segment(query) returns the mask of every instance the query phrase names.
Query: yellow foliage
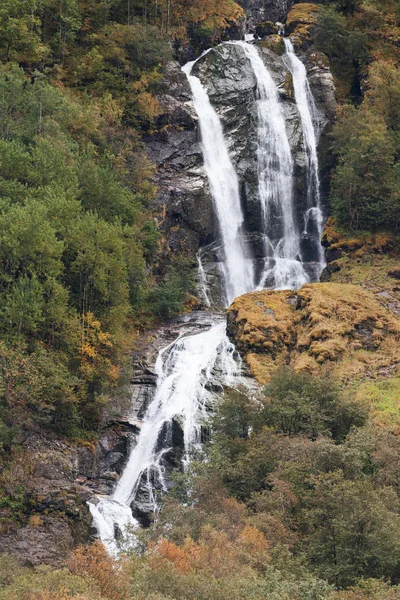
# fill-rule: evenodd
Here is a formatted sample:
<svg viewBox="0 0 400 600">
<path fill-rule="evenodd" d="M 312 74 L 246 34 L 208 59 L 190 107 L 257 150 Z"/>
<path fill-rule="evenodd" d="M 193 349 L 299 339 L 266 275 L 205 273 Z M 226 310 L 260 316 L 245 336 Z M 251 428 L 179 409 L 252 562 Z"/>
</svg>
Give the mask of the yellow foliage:
<svg viewBox="0 0 400 600">
<path fill-rule="evenodd" d="M 286 28 L 289 33 L 293 33 L 300 36 L 303 39 L 310 39 L 310 27 L 317 22 L 320 10 L 321 10 L 318 5 L 310 3 L 298 3 L 300 4 L 295 4 L 289 13 L 286 22 Z"/>
<path fill-rule="evenodd" d="M 89 381 L 99 378 L 105 379 L 110 383 L 114 385 L 118 383 L 120 372 L 120 368 L 112 362 L 112 353 L 114 345 L 110 333 L 102 331 L 100 321 L 94 317 L 93 313 L 87 313 L 81 316 L 81 341 L 79 347 L 78 359 L 80 364 L 80 373 Z"/>
<path fill-rule="evenodd" d="M 36 515 L 32 515 L 29 519 L 29 524 L 31 527 L 38 528 L 42 526 L 43 524 L 43 520 L 39 515 L 35 514 Z"/>
<path fill-rule="evenodd" d="M 322 283 L 307 285 L 297 292 L 291 291 L 275 292 L 271 291 L 257 292 L 239 297 L 228 309 L 228 329 L 239 349 L 243 353 L 252 373 L 261 384 L 267 382 L 275 369 L 283 364 L 290 364 L 297 370 L 314 371 L 327 362 L 331 362 L 341 378 L 347 381 L 351 373 L 358 376 L 377 374 L 384 368 L 396 363 L 400 339 L 400 320 L 380 305 L 374 295 L 358 286 L 341 284 Z"/>
<path fill-rule="evenodd" d="M 201 3 L 196 0 L 179 0 L 173 4 L 172 11 L 172 33 L 175 38 L 180 39 L 186 39 L 188 26 L 192 24 L 199 26 L 205 29 L 214 30 L 214 34 L 233 23 L 237 22 L 245 14 L 243 8 L 238 4 L 232 0 L 225 0 L 222 2 L 219 0 L 203 0 Z"/>
</svg>

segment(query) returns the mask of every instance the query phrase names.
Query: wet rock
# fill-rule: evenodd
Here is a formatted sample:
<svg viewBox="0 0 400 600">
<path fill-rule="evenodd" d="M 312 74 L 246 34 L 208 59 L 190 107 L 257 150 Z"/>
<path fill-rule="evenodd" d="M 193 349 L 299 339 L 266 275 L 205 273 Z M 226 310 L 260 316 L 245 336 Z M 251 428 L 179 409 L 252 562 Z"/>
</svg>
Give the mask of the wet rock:
<svg viewBox="0 0 400 600">
<path fill-rule="evenodd" d="M 339 259 L 343 256 L 343 250 L 340 248 L 335 248 L 331 249 L 328 249 L 325 254 L 326 260 L 329 263 L 333 262 Z"/>
<path fill-rule="evenodd" d="M 274 23 L 270 21 L 263 21 L 265 22 L 258 23 L 255 28 L 256 35 L 260 38 L 262 38 L 268 35 L 274 34 L 276 31 L 276 27 Z"/>
<path fill-rule="evenodd" d="M 220 274 L 219 263 L 223 257 L 218 248 L 217 240 L 219 236 L 199 142 L 200 136 L 197 116 L 194 110 L 189 86 L 177 63 L 171 63 L 165 68 L 160 97 L 163 112 L 160 116 L 160 130 L 147 138 L 150 158 L 156 163 L 158 192 L 154 205 L 157 212 L 162 233 L 162 258 L 166 261 L 176 252 L 191 253 L 194 257 L 200 245 L 202 249 L 202 265 L 212 287 L 211 296 L 213 300 L 220 294 Z M 238 175 L 241 202 L 245 220 L 243 236 L 248 240 L 251 252 L 261 269 L 266 250 L 260 225 L 262 221 L 258 184 L 257 161 L 257 103 L 256 81 L 250 64 L 241 46 L 227 43 L 215 47 L 198 60 L 193 69 L 193 75 L 198 76 L 207 89 L 211 101 L 221 119 L 228 148 Z M 282 37 L 268 34 L 260 45 L 260 51 L 278 87 L 294 160 L 296 221 L 302 225 L 307 207 L 307 157 L 304 150 L 301 125 L 295 101 L 291 75 L 282 56 L 284 48 Z M 322 184 L 325 190 L 332 158 L 329 153 L 327 135 L 335 110 L 334 85 L 325 56 L 308 48 L 300 56 L 307 68 L 310 84 L 318 111 L 319 128 L 321 132 L 320 155 Z M 301 241 L 301 251 L 312 263 L 316 236 L 310 235 Z M 288 8 L 284 1 L 279 7 L 274 3 L 274 8 L 280 15 L 267 16 L 260 21 L 276 22 Z M 281 226 L 278 215 L 270 214 L 272 237 L 278 239 Z M 271 9 L 272 5 L 267 2 L 264 8 L 257 2 L 258 10 Z M 314 267 L 310 264 L 310 274 Z"/>
<path fill-rule="evenodd" d="M 288 12 L 293 4 L 293 0 L 239 0 L 239 4 L 245 9 L 246 15 L 246 26 L 247 30 L 251 31 L 256 29 L 257 24 L 267 21 L 274 22 L 281 21 L 285 22 Z"/>
</svg>

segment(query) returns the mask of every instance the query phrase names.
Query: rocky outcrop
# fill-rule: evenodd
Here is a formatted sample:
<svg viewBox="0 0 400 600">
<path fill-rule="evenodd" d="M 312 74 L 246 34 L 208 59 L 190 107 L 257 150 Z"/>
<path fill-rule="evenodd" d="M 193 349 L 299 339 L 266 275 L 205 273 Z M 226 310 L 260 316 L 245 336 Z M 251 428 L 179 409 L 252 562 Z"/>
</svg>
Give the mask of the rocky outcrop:
<svg viewBox="0 0 400 600">
<path fill-rule="evenodd" d="M 206 274 L 212 279 L 218 279 L 219 250 L 217 245 L 218 233 L 201 152 L 198 120 L 193 107 L 189 85 L 178 64 L 170 63 L 165 70 L 158 100 L 163 109 L 158 121 L 157 132 L 147 138 L 150 158 L 156 163 L 158 192 L 155 204 L 163 236 L 162 256 L 165 260 L 173 252 L 186 252 L 193 255 L 201 246 Z M 261 215 L 260 200 L 258 195 L 257 152 L 257 130 L 256 81 L 249 62 L 240 46 L 228 43 L 216 46 L 194 64 L 193 72 L 206 87 L 211 101 L 222 121 L 230 153 L 239 177 L 242 208 L 245 215 L 246 233 L 255 258 L 262 258 L 264 251 L 260 229 Z M 306 159 L 299 116 L 294 98 L 290 74 L 285 64 L 282 38 L 272 34 L 259 44 L 263 59 L 269 67 L 278 86 L 291 144 L 294 161 L 297 222 L 302 222 L 306 204 Z M 323 154 L 321 160 L 323 173 L 329 169 L 327 146 L 324 142 L 324 133 L 332 120 L 335 110 L 334 85 L 325 56 L 309 49 L 301 57 L 307 67 L 311 87 L 318 108 Z"/>
<path fill-rule="evenodd" d="M 388 369 L 400 370 L 398 347 L 400 339 L 400 320 L 380 304 L 374 294 L 358 286 L 342 284 L 320 283 L 306 285 L 301 290 L 277 292 L 269 291 L 256 292 L 239 297 L 228 309 L 227 320 L 228 335 L 245 358 L 253 374 L 260 383 L 266 383 L 277 367 L 288 364 L 297 370 L 314 372 L 324 365 L 329 364 L 329 369 L 346 382 L 358 377 L 376 376 Z"/>
<path fill-rule="evenodd" d="M 0 544 L 2 551 L 16 556 L 23 564 L 34 565 L 45 563 L 61 567 L 73 547 L 88 540 L 91 528 L 91 519 L 86 503 L 92 492 L 88 487 L 82 484 L 81 463 L 94 470 L 95 456 L 95 448 L 87 446 L 82 447 L 56 439 L 43 433 L 31 433 L 24 442 L 25 452 L 14 457 L 12 470 L 14 479 L 8 483 L 7 491 L 13 498 L 19 491 L 19 513 L 10 503 L 9 514 L 4 509 L 1 514 Z"/>
<path fill-rule="evenodd" d="M 317 3 L 296 3 L 287 15 L 286 24 L 286 34 L 295 34 L 298 41 L 298 45 L 309 45 L 311 40 L 310 35 L 312 26 L 317 22 L 320 9 Z"/>
<path fill-rule="evenodd" d="M 246 15 L 246 27 L 248 31 L 254 31 L 257 24 L 267 21 L 276 22 L 285 22 L 288 12 L 293 4 L 293 0 L 239 0 L 239 4 L 245 9 Z"/>
</svg>

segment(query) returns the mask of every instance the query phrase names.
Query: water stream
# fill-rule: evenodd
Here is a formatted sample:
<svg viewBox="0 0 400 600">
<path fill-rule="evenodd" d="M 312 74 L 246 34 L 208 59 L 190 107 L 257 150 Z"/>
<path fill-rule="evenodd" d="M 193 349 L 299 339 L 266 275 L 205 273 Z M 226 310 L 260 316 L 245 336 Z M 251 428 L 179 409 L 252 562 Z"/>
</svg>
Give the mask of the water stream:
<svg viewBox="0 0 400 600">
<path fill-rule="evenodd" d="M 277 289 L 299 288 L 309 280 L 301 261 L 299 232 L 295 222 L 293 200 L 293 161 L 281 102 L 276 84 L 257 47 L 245 42 L 235 42 L 240 45 L 251 64 L 257 84 L 256 97 L 258 124 L 258 143 L 257 148 L 258 170 L 258 186 L 261 205 L 265 250 L 265 265 L 258 286 L 258 290 L 267 287 Z M 278 235 L 271 237 L 271 224 L 273 220 L 281 223 Z"/>
<path fill-rule="evenodd" d="M 191 74 L 196 60 L 185 65 L 182 69 L 187 76 L 193 96 L 194 107 L 198 115 L 201 135 L 201 146 L 207 175 L 220 233 L 221 242 L 224 254 L 221 264 L 223 270 L 222 277 L 224 288 L 225 304 L 229 305 L 235 298 L 254 289 L 254 275 L 253 260 L 245 243 L 243 233 L 244 217 L 240 201 L 239 186 L 237 174 L 230 158 L 220 119 L 212 106 L 205 88 L 199 79 Z"/>
<path fill-rule="evenodd" d="M 317 265 L 312 279 L 317 280 L 326 264 L 323 249 L 320 243 L 323 226 L 323 217 L 320 204 L 320 185 L 318 155 L 319 123 L 318 113 L 308 80 L 305 66 L 295 53 L 292 43 L 289 38 L 284 39 L 286 51 L 284 61 L 292 75 L 295 98 L 302 125 L 304 145 L 308 161 L 307 172 L 307 209 L 304 216 L 304 226 L 303 235 L 307 235 L 315 229 L 317 241 L 315 248 L 318 255 Z"/>
<path fill-rule="evenodd" d="M 160 351 L 156 363 L 157 385 L 154 397 L 147 410 L 137 444 L 133 449 L 112 497 L 99 498 L 90 504 L 92 515 L 101 539 L 111 554 L 116 555 L 119 547 L 118 538 L 123 541 L 124 537 L 137 527 L 138 523 L 132 516 L 130 504 L 135 499 L 139 486 L 145 486 L 153 511 L 157 511 L 157 490 L 166 491 L 165 471 L 166 465 L 163 458 L 171 449 L 172 424 L 174 420 L 178 422 L 183 433 L 184 447 L 183 463 L 187 462 L 193 449 L 200 444 L 201 427 L 206 423 L 211 406 L 216 396 L 212 390 L 237 384 L 241 369 L 240 361 L 234 347 L 228 339 L 225 330 L 225 320 L 223 315 L 210 315 L 210 328 L 205 331 L 194 333 L 182 331 L 178 338 Z"/>
</svg>

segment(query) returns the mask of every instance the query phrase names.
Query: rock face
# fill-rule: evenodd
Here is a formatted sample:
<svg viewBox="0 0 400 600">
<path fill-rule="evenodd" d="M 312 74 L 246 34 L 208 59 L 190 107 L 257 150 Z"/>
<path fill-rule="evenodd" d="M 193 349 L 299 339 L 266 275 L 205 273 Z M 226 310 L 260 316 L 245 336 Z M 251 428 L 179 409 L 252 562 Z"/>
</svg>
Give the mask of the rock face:
<svg viewBox="0 0 400 600">
<path fill-rule="evenodd" d="M 217 278 L 218 247 L 215 243 L 218 237 L 212 202 L 202 158 L 198 120 L 193 107 L 189 85 L 178 64 L 170 63 L 165 70 L 162 91 L 158 98 L 163 111 L 159 118 L 158 131 L 147 139 L 150 159 L 156 163 L 159 190 L 155 204 L 164 236 L 163 254 L 165 258 L 174 252 L 187 252 L 194 254 L 200 246 L 204 258 L 203 265 L 207 274 L 213 279 Z M 242 208 L 245 216 L 245 231 L 255 258 L 261 258 L 263 251 L 260 228 L 261 208 L 258 187 L 257 160 L 257 129 L 256 82 L 250 63 L 241 46 L 227 43 L 212 49 L 196 62 L 192 72 L 206 87 L 211 101 L 222 121 L 230 154 L 239 178 Z M 260 45 L 260 51 L 275 80 L 278 87 L 294 161 L 296 221 L 302 222 L 307 200 L 306 185 L 306 157 L 303 144 L 301 123 L 294 97 L 291 75 L 285 64 L 282 39 L 275 35 L 266 37 Z M 310 85 L 316 102 L 321 132 L 321 147 L 326 155 L 324 132 L 328 130 L 335 111 L 334 85 L 325 56 L 309 49 L 301 57 L 308 71 Z M 327 157 L 321 156 L 324 171 Z"/>
<path fill-rule="evenodd" d="M 91 494 L 90 489 L 81 482 L 86 478 L 81 476 L 81 465 L 85 465 L 86 471 L 90 467 L 93 473 L 96 453 L 93 447 L 81 447 L 37 433 L 32 432 L 23 444 L 27 452 L 16 460 L 14 466 L 14 476 L 23 492 L 23 508 L 19 517 L 23 523 L 9 521 L 9 526 L 0 532 L 0 546 L 2 551 L 15 555 L 23 564 L 36 565 L 43 563 L 62 566 L 73 547 L 86 541 L 90 537 L 91 519 L 86 503 Z M 3 524 L 8 516 L 3 511 L 1 515 Z"/>
<path fill-rule="evenodd" d="M 239 4 L 245 9 L 246 15 L 246 21 L 247 29 L 251 31 L 255 28 L 257 24 L 265 21 L 280 22 L 285 22 L 287 14 L 293 4 L 293 0 L 239 0 Z"/>
<path fill-rule="evenodd" d="M 228 335 L 245 358 L 253 374 L 261 384 L 267 382 L 273 370 L 288 363 L 297 370 L 315 371 L 325 364 L 342 379 L 347 380 L 365 375 L 374 376 L 398 363 L 398 345 L 400 338 L 400 321 L 378 302 L 374 294 L 354 285 L 318 283 L 306 285 L 298 291 L 273 292 L 269 291 L 256 292 L 242 296 L 234 301 L 228 310 L 227 321 Z"/>
<path fill-rule="evenodd" d="M 159 216 L 160 230 L 166 234 L 164 250 L 166 256 L 171 252 L 190 250 L 194 254 L 200 244 L 211 243 L 214 229 L 214 222 L 211 202 L 206 175 L 204 171 L 201 151 L 199 143 L 197 116 L 191 103 L 191 92 L 186 76 L 182 73 L 179 63 L 170 63 L 166 66 L 161 89 L 162 93 L 157 96 L 162 112 L 157 122 L 157 132 L 147 139 L 150 159 L 157 165 L 156 183 L 158 190 L 155 206 Z"/>
</svg>

